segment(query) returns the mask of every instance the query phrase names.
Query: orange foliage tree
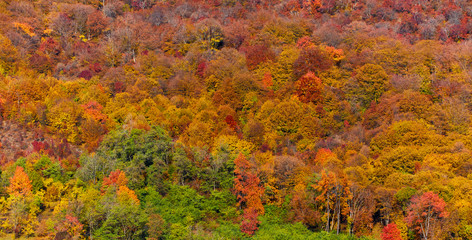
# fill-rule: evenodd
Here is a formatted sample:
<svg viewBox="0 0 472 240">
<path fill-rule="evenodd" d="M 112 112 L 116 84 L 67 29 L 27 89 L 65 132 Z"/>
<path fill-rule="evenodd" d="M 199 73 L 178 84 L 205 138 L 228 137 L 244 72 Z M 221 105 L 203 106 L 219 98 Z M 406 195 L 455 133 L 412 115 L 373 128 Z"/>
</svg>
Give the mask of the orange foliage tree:
<svg viewBox="0 0 472 240">
<path fill-rule="evenodd" d="M 24 171 L 23 167 L 17 166 L 17 167 L 14 174 L 10 179 L 10 186 L 8 186 L 7 190 L 9 194 L 17 196 L 26 196 L 30 195 L 32 190 L 32 186 L 31 181 L 28 176 Z"/>
<path fill-rule="evenodd" d="M 329 171 L 323 171 L 320 179 L 317 184 L 313 185 L 313 189 L 314 188 L 321 193 L 315 198 L 315 200 L 324 204 L 326 227 L 326 231 L 330 231 L 334 229 L 335 223 L 338 235 L 340 231 L 341 220 L 342 216 L 346 216 L 349 212 L 348 200 L 352 198 L 352 195 L 349 188 L 349 183 L 345 175 L 341 173 L 336 174 L 336 173 Z"/>
<path fill-rule="evenodd" d="M 108 177 L 104 177 L 102 187 L 102 191 L 106 191 L 108 188 L 109 187 L 114 187 L 118 189 L 121 186 L 126 186 L 128 182 L 128 180 L 124 172 L 118 169 L 116 170 L 111 172 L 109 176 Z"/>
<path fill-rule="evenodd" d="M 245 206 L 244 215 L 244 219 L 241 225 L 241 231 L 251 236 L 257 228 L 257 216 L 264 213 L 264 209 L 261 198 L 263 194 L 263 189 L 260 183 L 259 177 L 254 173 L 252 165 L 241 152 L 238 157 L 234 160 L 235 168 L 234 172 L 236 176 L 234 180 L 234 187 L 233 191 L 236 196 L 240 207 Z"/>
<path fill-rule="evenodd" d="M 305 103 L 312 102 L 317 103 L 321 101 L 322 99 L 322 95 L 323 85 L 321 79 L 315 76 L 315 74 L 311 72 L 308 72 L 299 79 L 296 83 L 296 93 L 301 101 Z"/>
<path fill-rule="evenodd" d="M 139 204 L 139 200 L 134 190 L 128 188 L 127 183 L 128 185 L 128 179 L 123 171 L 122 171 L 118 169 L 112 172 L 111 172 L 109 176 L 108 177 L 104 177 L 102 187 L 102 191 L 104 192 L 110 187 L 114 187 L 115 190 L 119 201 L 123 203 L 126 203 Z"/>
<path fill-rule="evenodd" d="M 140 202 L 135 192 L 127 187 L 128 186 L 119 186 L 117 193 L 118 198 L 121 202 L 128 203 L 132 203 L 138 205 L 139 205 L 139 201 Z"/>
<path fill-rule="evenodd" d="M 33 195 L 32 194 L 32 183 L 28 176 L 24 171 L 23 167 L 17 166 L 14 175 L 10 179 L 10 184 L 7 188 L 7 191 L 10 195 L 8 202 L 10 210 L 9 215 L 7 222 L 12 228 L 14 232 L 16 237 L 20 236 L 23 233 L 28 232 L 27 228 L 31 227 L 34 222 L 35 214 L 34 210 L 29 208 L 30 206 Z"/>
</svg>

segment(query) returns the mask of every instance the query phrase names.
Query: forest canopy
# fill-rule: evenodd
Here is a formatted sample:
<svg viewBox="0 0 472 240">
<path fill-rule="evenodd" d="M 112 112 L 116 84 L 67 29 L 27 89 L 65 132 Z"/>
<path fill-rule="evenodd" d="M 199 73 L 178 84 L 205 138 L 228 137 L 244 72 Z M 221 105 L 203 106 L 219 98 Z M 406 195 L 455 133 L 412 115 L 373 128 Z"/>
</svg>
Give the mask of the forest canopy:
<svg viewBox="0 0 472 240">
<path fill-rule="evenodd" d="M 438 239 L 472 239 L 472 234 L 472 97 L 472 3 L 468 1 L 384 0 L 266 0 L 7 0 L 0 3 L 0 238 L 69 239 Z"/>
</svg>

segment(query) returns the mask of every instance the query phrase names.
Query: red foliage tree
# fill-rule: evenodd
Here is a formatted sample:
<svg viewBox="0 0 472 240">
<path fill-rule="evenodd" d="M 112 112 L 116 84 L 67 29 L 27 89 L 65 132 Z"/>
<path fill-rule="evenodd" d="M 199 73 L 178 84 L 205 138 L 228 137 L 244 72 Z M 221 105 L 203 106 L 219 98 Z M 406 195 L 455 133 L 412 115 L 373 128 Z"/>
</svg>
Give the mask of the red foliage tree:
<svg viewBox="0 0 472 240">
<path fill-rule="evenodd" d="M 111 185 L 122 186 L 126 185 L 128 181 L 126 177 L 124 172 L 118 169 L 110 173 L 109 177 L 105 177 L 103 181 L 103 185 L 107 185 L 109 186 Z"/>
<path fill-rule="evenodd" d="M 406 219 L 409 226 L 422 235 L 423 239 L 431 239 L 434 235 L 434 231 L 438 223 L 442 220 L 448 217 L 449 214 L 446 210 L 446 205 L 445 201 L 436 194 L 432 192 L 427 192 L 422 195 L 413 198 L 410 205 L 408 209 L 408 215 Z"/>
<path fill-rule="evenodd" d="M 239 126 L 237 121 L 236 121 L 232 115 L 228 115 L 227 117 L 226 115 L 225 121 L 229 126 L 232 129 L 238 134 L 238 137 L 242 138 L 242 132 Z"/>
<path fill-rule="evenodd" d="M 95 12 L 89 15 L 86 22 L 86 25 L 91 36 L 92 37 L 97 37 L 101 35 L 108 25 L 108 21 L 101 11 L 95 11 Z"/>
<path fill-rule="evenodd" d="M 249 30 L 247 25 L 244 21 L 240 20 L 234 20 L 230 23 L 223 27 L 223 31 L 225 38 L 225 46 L 230 47 L 232 47 L 236 49 L 240 48 L 246 38 L 248 38 L 249 34 Z M 242 7 L 239 13 L 234 13 L 240 15 L 245 15 L 245 11 Z"/>
<path fill-rule="evenodd" d="M 450 29 L 450 33 L 449 34 L 450 38 L 454 41 L 459 41 L 466 38 L 467 36 L 467 26 L 465 25 L 459 24 L 455 24 L 457 25 L 453 25 Z"/>
<path fill-rule="evenodd" d="M 37 54 L 33 54 L 29 59 L 30 67 L 36 70 L 41 73 L 45 73 L 49 72 L 52 68 L 52 64 L 49 58 L 43 55 Z"/>
<path fill-rule="evenodd" d="M 207 64 L 206 61 L 203 61 L 199 62 L 199 63 L 197 67 L 196 75 L 202 78 L 204 77 L 206 68 L 207 68 Z"/>
<path fill-rule="evenodd" d="M 252 235 L 258 228 L 258 224 L 261 223 L 257 220 L 258 214 L 258 213 L 257 209 L 251 207 L 244 210 L 243 220 L 240 226 L 241 231 L 246 234 L 248 235 Z"/>
<path fill-rule="evenodd" d="M 70 215 L 66 215 L 64 220 L 58 223 L 58 224 L 55 228 L 55 230 L 59 233 L 65 234 L 68 238 L 73 239 L 79 239 L 81 234 L 83 230 L 83 224 L 77 219 L 79 218 Z"/>
<path fill-rule="evenodd" d="M 36 140 L 32 142 L 33 150 L 35 152 L 44 153 L 48 155 L 52 155 L 53 154 L 48 143 L 44 141 L 36 141 Z"/>
<path fill-rule="evenodd" d="M 318 47 L 314 46 L 310 46 L 305 48 L 301 51 L 300 55 L 294 63 L 294 74 L 297 79 L 309 72 L 317 73 L 321 71 L 327 70 L 334 65 L 334 61 L 330 58 L 329 54 Z"/>
<path fill-rule="evenodd" d="M 80 72 L 78 76 L 78 78 L 83 78 L 87 80 L 90 80 L 92 78 L 92 74 L 89 70 L 85 70 L 81 72 Z"/>
<path fill-rule="evenodd" d="M 43 52 L 45 54 L 50 56 L 53 55 L 59 55 L 60 51 L 61 53 L 61 48 L 58 42 L 52 38 L 47 38 L 46 40 L 42 42 L 39 48 L 39 51 Z"/>
<path fill-rule="evenodd" d="M 52 142 L 52 144 L 51 148 L 54 153 L 54 157 L 55 155 L 59 160 L 64 159 L 70 156 L 72 153 L 71 147 L 67 139 L 63 139 L 58 143 Z"/>
<path fill-rule="evenodd" d="M 118 188 L 121 186 L 126 186 L 128 182 L 128 180 L 124 172 L 118 169 L 114 171 L 110 173 L 111 174 L 107 177 L 104 177 L 102 187 L 102 191 L 104 191 L 110 186 Z"/>
<path fill-rule="evenodd" d="M 96 73 L 100 73 L 103 70 L 100 64 L 101 63 L 93 63 L 95 64 L 90 64 L 89 67 L 90 70 Z"/>
<path fill-rule="evenodd" d="M 275 59 L 275 55 L 272 51 L 271 49 L 264 45 L 256 45 L 252 46 L 249 46 L 242 49 L 246 56 L 246 63 L 249 69 L 252 70 L 256 68 L 258 64 L 259 64 L 266 61 Z"/>
<path fill-rule="evenodd" d="M 384 240 L 402 240 L 401 233 L 396 224 L 395 223 L 391 223 L 389 224 L 383 228 L 381 235 L 381 239 Z"/>
</svg>

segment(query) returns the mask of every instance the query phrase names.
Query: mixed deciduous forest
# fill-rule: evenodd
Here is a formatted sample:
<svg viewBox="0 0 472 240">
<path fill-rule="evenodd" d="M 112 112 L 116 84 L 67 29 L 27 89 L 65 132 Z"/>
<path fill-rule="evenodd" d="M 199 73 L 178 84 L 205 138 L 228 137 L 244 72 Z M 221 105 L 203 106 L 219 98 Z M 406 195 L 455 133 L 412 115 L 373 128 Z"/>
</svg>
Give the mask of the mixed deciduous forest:
<svg viewBox="0 0 472 240">
<path fill-rule="evenodd" d="M 463 0 L 65 0 L 2 0 L 0 8 L 0 238 L 73 239 L 378 239 L 384 240 L 431 239 L 472 239 L 472 2 Z"/>
</svg>

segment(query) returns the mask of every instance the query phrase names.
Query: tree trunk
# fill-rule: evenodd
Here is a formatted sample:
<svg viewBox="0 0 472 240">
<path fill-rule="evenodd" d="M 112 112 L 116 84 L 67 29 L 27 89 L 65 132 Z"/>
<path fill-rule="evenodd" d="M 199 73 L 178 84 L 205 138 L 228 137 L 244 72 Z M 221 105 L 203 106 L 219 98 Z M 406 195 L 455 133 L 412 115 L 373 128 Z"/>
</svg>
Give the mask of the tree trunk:
<svg viewBox="0 0 472 240">
<path fill-rule="evenodd" d="M 340 230 L 340 221 L 341 213 L 340 215 L 341 211 L 341 195 L 343 195 L 338 192 L 340 191 L 337 191 L 337 201 L 336 199 L 337 203 L 336 205 L 337 209 L 337 234 L 339 234 Z"/>
<path fill-rule="evenodd" d="M 330 215 L 329 202 L 329 194 L 327 194 L 327 201 L 326 205 L 327 209 L 327 219 L 326 228 L 326 232 L 329 232 Z"/>
</svg>

